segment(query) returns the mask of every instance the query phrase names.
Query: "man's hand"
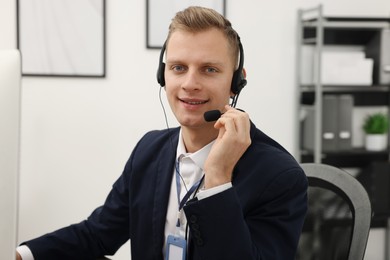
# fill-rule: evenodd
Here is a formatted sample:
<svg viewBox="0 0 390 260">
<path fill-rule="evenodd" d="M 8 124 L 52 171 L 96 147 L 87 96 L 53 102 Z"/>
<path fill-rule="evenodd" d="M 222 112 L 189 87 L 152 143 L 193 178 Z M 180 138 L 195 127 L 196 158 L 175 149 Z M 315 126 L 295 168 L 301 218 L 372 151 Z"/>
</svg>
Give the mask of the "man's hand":
<svg viewBox="0 0 390 260">
<path fill-rule="evenodd" d="M 218 120 L 215 124 L 214 127 L 220 131 L 206 161 L 204 166 L 205 176 L 205 188 L 207 189 L 230 182 L 232 178 L 232 173 L 235 166 L 238 161 L 247 149 L 251 143 L 250 134 L 250 123 L 248 114 L 230 107 L 231 106 L 226 106 L 226 112 Z"/>
</svg>

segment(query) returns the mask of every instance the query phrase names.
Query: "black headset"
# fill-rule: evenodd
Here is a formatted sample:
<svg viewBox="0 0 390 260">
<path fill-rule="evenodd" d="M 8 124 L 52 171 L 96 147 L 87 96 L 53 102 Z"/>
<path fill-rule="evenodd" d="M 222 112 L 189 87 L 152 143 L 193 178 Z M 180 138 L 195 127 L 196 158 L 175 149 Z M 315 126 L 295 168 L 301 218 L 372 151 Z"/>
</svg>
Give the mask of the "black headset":
<svg viewBox="0 0 390 260">
<path fill-rule="evenodd" d="M 243 74 L 244 54 L 243 47 L 241 43 L 240 38 L 241 37 L 237 36 L 239 47 L 239 65 L 236 71 L 234 72 L 231 85 L 231 90 L 234 95 L 239 95 L 240 91 L 246 86 L 247 82 Z M 163 61 L 164 54 L 166 49 L 166 42 L 165 42 L 161 50 L 159 60 L 159 64 L 157 72 L 157 80 L 161 87 L 165 87 L 165 79 L 164 74 L 165 68 L 165 64 Z"/>
</svg>

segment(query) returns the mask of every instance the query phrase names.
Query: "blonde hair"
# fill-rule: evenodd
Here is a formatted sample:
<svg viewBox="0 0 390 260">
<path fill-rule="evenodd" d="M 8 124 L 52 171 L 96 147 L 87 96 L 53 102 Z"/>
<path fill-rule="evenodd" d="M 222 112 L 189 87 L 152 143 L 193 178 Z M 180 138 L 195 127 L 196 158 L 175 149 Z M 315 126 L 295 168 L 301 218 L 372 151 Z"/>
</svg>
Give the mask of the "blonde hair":
<svg viewBox="0 0 390 260">
<path fill-rule="evenodd" d="M 212 9 L 203 7 L 195 6 L 191 6 L 177 13 L 173 19 L 170 25 L 168 34 L 167 41 L 168 42 L 172 33 L 178 30 L 181 30 L 189 32 L 199 32 L 213 28 L 217 29 L 224 33 L 232 50 L 234 64 L 238 64 L 239 46 L 239 38 L 237 33 L 232 27 L 230 21 L 216 11 Z"/>
</svg>

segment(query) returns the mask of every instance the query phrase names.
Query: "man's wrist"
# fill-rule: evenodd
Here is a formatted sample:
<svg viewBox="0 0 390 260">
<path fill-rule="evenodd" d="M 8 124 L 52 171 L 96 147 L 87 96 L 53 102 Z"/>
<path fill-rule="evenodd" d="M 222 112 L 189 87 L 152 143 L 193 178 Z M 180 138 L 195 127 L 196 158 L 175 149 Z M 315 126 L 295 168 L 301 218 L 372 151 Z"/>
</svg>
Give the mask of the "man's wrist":
<svg viewBox="0 0 390 260">
<path fill-rule="evenodd" d="M 208 189 L 204 189 L 200 190 L 200 191 L 197 196 L 198 200 L 201 200 L 214 195 L 222 192 L 232 187 L 232 183 L 230 182 L 224 184 Z"/>
</svg>

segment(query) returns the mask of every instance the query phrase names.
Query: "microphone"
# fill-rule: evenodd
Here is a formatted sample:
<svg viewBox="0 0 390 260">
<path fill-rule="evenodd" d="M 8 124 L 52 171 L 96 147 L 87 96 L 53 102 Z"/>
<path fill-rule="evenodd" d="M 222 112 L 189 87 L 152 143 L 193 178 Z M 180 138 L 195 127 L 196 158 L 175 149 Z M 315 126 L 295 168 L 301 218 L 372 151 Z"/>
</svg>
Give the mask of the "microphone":
<svg viewBox="0 0 390 260">
<path fill-rule="evenodd" d="M 204 113 L 204 117 L 205 121 L 210 122 L 211 122 L 215 121 L 219 119 L 223 113 L 222 113 L 218 110 L 209 110 L 211 111 L 207 111 Z"/>
<path fill-rule="evenodd" d="M 204 117 L 205 121 L 210 122 L 211 122 L 215 121 L 219 119 L 223 113 L 222 113 L 218 110 L 209 110 L 211 111 L 207 111 L 204 113 Z M 246 112 L 244 110 L 237 108 L 236 109 L 242 112 Z"/>
</svg>

